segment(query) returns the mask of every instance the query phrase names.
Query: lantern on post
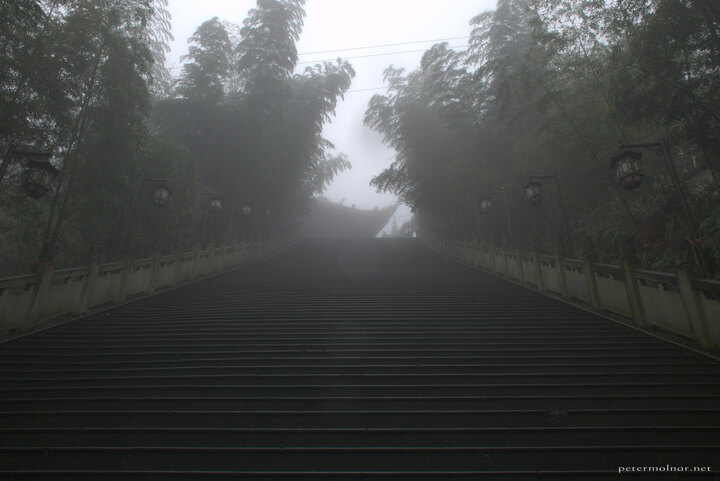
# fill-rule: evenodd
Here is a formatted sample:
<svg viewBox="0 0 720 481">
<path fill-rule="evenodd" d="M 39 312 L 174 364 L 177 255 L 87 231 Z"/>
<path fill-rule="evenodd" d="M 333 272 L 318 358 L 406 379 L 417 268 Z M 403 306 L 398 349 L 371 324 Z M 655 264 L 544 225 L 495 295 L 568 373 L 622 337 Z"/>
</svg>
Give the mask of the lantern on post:
<svg viewBox="0 0 720 481">
<path fill-rule="evenodd" d="M 618 183 L 623 189 L 629 190 L 633 190 L 640 186 L 644 174 L 640 168 L 640 161 L 642 157 L 642 153 L 626 150 L 620 154 L 611 158 L 611 168 L 615 169 Z"/>
<path fill-rule="evenodd" d="M 484 213 L 488 213 L 492 211 L 492 198 L 488 196 L 481 198 L 479 201 L 480 210 Z"/>
<path fill-rule="evenodd" d="M 126 254 L 127 241 L 130 227 L 137 201 L 138 196 L 144 183 L 155 183 L 151 197 L 151 201 L 158 207 L 164 206 L 173 190 L 167 185 L 167 180 L 163 178 L 146 178 L 144 174 L 141 174 L 137 181 L 132 198 L 123 230 L 121 234 L 119 246 L 119 256 Z"/>
<path fill-rule="evenodd" d="M 542 183 L 535 181 L 529 181 L 524 187 L 526 198 L 532 205 L 539 205 L 543 200 L 543 196 Z"/>
<path fill-rule="evenodd" d="M 681 207 L 688 238 L 696 254 L 704 275 L 710 276 L 710 269 L 701 244 L 699 240 L 698 229 L 692 216 L 688 202 L 675 168 L 669 149 L 663 137 L 656 142 L 620 145 L 619 149 L 628 149 L 618 156 L 611 158 L 611 167 L 615 167 L 620 184 L 627 189 L 635 188 L 623 186 L 623 177 L 627 185 L 637 187 L 642 179 L 642 173 L 639 167 L 641 153 L 630 151 L 629 149 L 659 149 L 665 162 L 665 166 L 672 182 L 676 195 Z"/>
<path fill-rule="evenodd" d="M 533 205 L 538 205 L 542 202 L 544 197 L 542 187 L 541 180 L 552 180 L 557 190 L 557 196 L 562 223 L 565 237 L 567 252 L 570 257 L 575 257 L 566 213 L 557 172 L 551 174 L 541 175 L 529 175 L 528 182 L 524 187 L 527 200 Z"/>
<path fill-rule="evenodd" d="M 164 206 L 167 202 L 172 191 L 170 187 L 163 183 L 155 184 L 152 196 L 152 202 L 159 208 Z"/>
<path fill-rule="evenodd" d="M 52 182 L 61 172 L 49 163 L 49 159 L 53 154 L 50 152 L 26 151 L 16 150 L 15 144 L 10 144 L 0 165 L 0 180 L 1 182 L 12 163 L 23 163 L 25 168 L 24 175 L 24 180 L 22 185 L 27 195 L 34 198 L 39 198 L 46 194 L 52 187 Z"/>
<path fill-rule="evenodd" d="M 209 204 L 209 209 L 212 214 L 216 214 L 222 211 L 224 204 L 224 200 L 220 197 L 212 197 Z"/>
<path fill-rule="evenodd" d="M 490 192 L 486 192 L 482 194 L 484 196 L 479 199 L 479 209 L 485 214 L 490 213 L 493 208 L 493 198 L 498 195 L 502 197 L 507 225 L 508 242 L 513 242 L 513 236 L 512 227 L 506 193 L 504 187 L 500 187 L 500 191 Z M 476 220 L 480 223 L 477 219 L 477 208 L 476 211 Z"/>
<path fill-rule="evenodd" d="M 59 175 L 59 171 L 49 163 L 48 159 L 51 154 L 36 154 L 33 156 L 40 157 L 45 157 L 45 160 L 39 160 L 32 158 L 28 159 L 26 165 L 25 179 L 23 187 L 27 195 L 34 198 L 39 198 L 46 194 L 51 189 L 53 180 Z"/>
</svg>

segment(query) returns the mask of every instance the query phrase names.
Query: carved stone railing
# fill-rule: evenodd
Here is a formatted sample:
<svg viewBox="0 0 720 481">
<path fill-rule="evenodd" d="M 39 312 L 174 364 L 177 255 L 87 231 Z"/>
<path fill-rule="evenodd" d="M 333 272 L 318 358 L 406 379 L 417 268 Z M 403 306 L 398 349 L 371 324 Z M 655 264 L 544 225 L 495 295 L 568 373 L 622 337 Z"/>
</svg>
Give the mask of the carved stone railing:
<svg viewBox="0 0 720 481">
<path fill-rule="evenodd" d="M 674 274 L 637 269 L 624 262 L 622 266 L 594 263 L 590 261 L 543 255 L 493 247 L 482 243 L 450 241 L 428 231 L 419 233 L 422 239 L 447 257 L 536 289 L 541 292 L 553 294 L 570 301 L 578 301 L 599 312 L 607 312 L 633 320 L 634 324 L 643 329 L 657 328 L 692 340 L 705 349 L 720 350 L 720 282 L 706 279 L 693 278 L 686 269 L 681 268 Z"/>
<path fill-rule="evenodd" d="M 157 290 L 191 282 L 213 274 L 256 262 L 271 256 L 296 241 L 296 234 L 286 234 L 263 241 L 258 241 L 170 255 L 157 255 L 152 257 L 105 264 L 91 262 L 88 266 L 54 271 L 50 265 L 41 265 L 38 273 L 9 278 L 0 279 L 0 333 L 11 331 L 28 332 L 34 330 L 44 321 L 70 315 L 80 316 L 102 306 L 122 303 L 129 299 L 151 294 Z"/>
</svg>

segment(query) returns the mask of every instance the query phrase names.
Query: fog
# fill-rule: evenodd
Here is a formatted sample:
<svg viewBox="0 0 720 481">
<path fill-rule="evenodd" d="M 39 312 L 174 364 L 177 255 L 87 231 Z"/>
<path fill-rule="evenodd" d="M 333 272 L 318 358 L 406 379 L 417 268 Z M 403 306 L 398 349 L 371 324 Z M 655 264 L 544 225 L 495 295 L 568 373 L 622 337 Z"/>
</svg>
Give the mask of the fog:
<svg viewBox="0 0 720 481">
<path fill-rule="evenodd" d="M 383 208 L 397 202 L 396 196 L 386 193 L 378 193 L 368 182 L 394 160 L 394 151 L 382 143 L 381 136 L 362 124 L 366 107 L 372 95 L 384 93 L 383 71 L 390 65 L 410 71 L 418 67 L 423 52 L 437 41 L 446 39 L 451 47 L 464 48 L 471 30 L 469 20 L 482 11 L 494 8 L 495 0 L 472 1 L 468 0 L 307 0 L 304 30 L 297 45 L 300 56 L 296 71 L 300 72 L 314 63 L 339 57 L 349 60 L 356 72 L 350 90 L 338 104 L 334 119 L 324 127 L 323 136 L 333 143 L 337 150 L 348 155 L 353 169 L 339 174 L 323 195 L 330 200 L 363 209 Z M 228 2 L 223 0 L 170 0 L 169 7 L 172 17 L 172 32 L 174 39 L 166 63 L 176 77 L 180 73 L 181 56 L 187 53 L 187 39 L 202 22 L 215 16 L 240 25 L 248 12 L 255 4 L 254 0 Z M 395 214 L 399 225 L 411 218 L 410 208 L 401 204 Z M 389 233 L 392 220 L 381 230 Z"/>
</svg>

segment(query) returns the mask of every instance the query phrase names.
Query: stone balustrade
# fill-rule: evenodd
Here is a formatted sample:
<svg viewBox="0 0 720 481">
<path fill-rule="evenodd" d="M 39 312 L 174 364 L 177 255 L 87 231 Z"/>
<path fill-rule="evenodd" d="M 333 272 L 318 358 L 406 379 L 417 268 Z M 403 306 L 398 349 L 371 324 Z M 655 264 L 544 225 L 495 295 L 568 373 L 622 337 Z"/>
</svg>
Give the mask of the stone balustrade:
<svg viewBox="0 0 720 481">
<path fill-rule="evenodd" d="M 610 313 L 630 319 L 639 327 L 645 329 L 660 329 L 692 340 L 704 349 L 720 351 L 720 282 L 706 279 L 693 278 L 685 268 L 680 268 L 675 274 L 638 269 L 625 262 L 620 266 L 595 263 L 587 259 L 582 260 L 536 254 L 494 247 L 482 243 L 450 241 L 430 232 L 422 232 L 420 238 L 447 257 L 533 288 L 541 292 L 556 295 L 568 301 L 578 301 L 596 311 Z"/>
<path fill-rule="evenodd" d="M 35 330 L 42 322 L 65 316 L 79 316 L 103 306 L 122 303 L 129 299 L 151 294 L 158 290 L 172 287 L 197 280 L 207 276 L 262 260 L 278 252 L 296 240 L 296 235 L 286 234 L 263 241 L 249 242 L 189 252 L 181 252 L 171 255 L 156 255 L 152 257 L 102 264 L 91 262 L 89 266 L 57 270 L 48 265 L 41 265 L 37 273 L 9 278 L 0 279 L 0 333 L 11 331 L 29 332 Z"/>
</svg>

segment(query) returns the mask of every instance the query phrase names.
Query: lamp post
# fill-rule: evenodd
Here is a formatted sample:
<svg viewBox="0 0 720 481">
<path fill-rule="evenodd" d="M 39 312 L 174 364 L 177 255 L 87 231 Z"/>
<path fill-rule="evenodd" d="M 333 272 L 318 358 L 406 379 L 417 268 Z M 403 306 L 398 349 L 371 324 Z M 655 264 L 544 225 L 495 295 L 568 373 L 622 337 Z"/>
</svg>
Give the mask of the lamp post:
<svg viewBox="0 0 720 481">
<path fill-rule="evenodd" d="M 222 211 L 224 206 L 224 202 L 222 198 L 217 196 L 212 198 L 211 199 L 209 205 L 209 210 L 212 214 L 216 214 Z"/>
<path fill-rule="evenodd" d="M 251 218 L 254 214 L 252 206 L 246 204 L 243 208 L 243 216 L 248 220 L 245 224 L 247 231 L 247 237 L 251 237 L 253 228 L 253 219 Z"/>
<path fill-rule="evenodd" d="M 24 180 L 22 185 L 25 192 L 30 198 L 41 198 L 51 190 L 54 179 L 59 175 L 60 171 L 50 164 L 49 160 L 53 153 L 48 152 L 16 150 L 15 145 L 10 144 L 0 167 L 0 183 L 4 177 L 11 163 L 16 162 L 25 164 Z M 50 263 L 56 252 L 54 243 L 48 243 L 48 237 L 52 223 L 56 203 L 53 203 L 42 245 L 40 258 L 43 263 Z"/>
<path fill-rule="evenodd" d="M 121 235 L 120 252 L 121 257 L 125 253 L 127 238 L 139 193 L 144 183 L 155 183 L 151 199 L 153 204 L 160 208 L 165 205 L 172 191 L 166 179 L 156 178 L 145 178 L 143 173 L 138 179 L 134 192 L 127 218 Z"/>
<path fill-rule="evenodd" d="M 216 214 L 221 212 L 224 206 L 224 201 L 222 197 L 220 197 L 219 193 L 210 191 L 200 191 L 197 195 L 195 204 L 193 210 L 193 217 L 199 208 L 201 199 L 204 197 L 211 197 L 208 207 L 209 213 Z M 200 242 L 204 242 L 206 226 L 207 226 L 207 213 L 205 213 L 203 217 L 203 224 Z M 192 239 L 192 229 L 188 239 L 187 249 L 191 249 Z"/>
<path fill-rule="evenodd" d="M 275 207 L 272 209 L 266 207 L 265 212 L 263 223 L 263 235 L 267 236 L 269 239 L 273 234 L 277 225 L 277 221 L 279 217 L 279 210 Z"/>
<path fill-rule="evenodd" d="M 622 144 L 618 148 L 625 151 L 611 158 L 611 168 L 615 169 L 619 184 L 626 189 L 633 189 L 638 187 L 642 181 L 643 175 L 640 169 L 640 161 L 643 154 L 630 149 L 646 149 L 659 148 L 664 159 L 666 168 L 669 174 L 676 194 L 680 202 L 686 229 L 690 242 L 693 247 L 704 274 L 708 275 L 709 271 L 704 253 L 699 241 L 698 231 L 690 213 L 689 206 L 664 138 L 660 138 L 656 143 Z"/>
<path fill-rule="evenodd" d="M 242 202 L 238 199 L 234 197 L 232 204 L 228 226 L 227 235 L 228 240 L 231 239 L 234 220 L 235 213 L 237 205 Z M 252 208 L 246 203 L 243 203 L 242 210 L 242 215 L 246 217 L 250 216 L 252 212 Z"/>
<path fill-rule="evenodd" d="M 557 173 L 553 172 L 552 174 L 540 175 L 532 175 L 528 177 L 528 182 L 524 187 L 526 198 L 532 205 L 538 205 L 542 202 L 544 197 L 541 180 L 553 180 L 558 193 L 558 198 L 562 223 L 566 240 L 568 253 L 573 259 L 575 256 L 569 229 L 562 195 Z"/>
<path fill-rule="evenodd" d="M 488 213 L 492 211 L 492 207 L 493 197 L 498 195 L 502 196 L 505 212 L 508 236 L 510 243 L 513 243 L 513 234 L 509 211 L 506 194 L 504 187 L 501 187 L 499 191 L 483 193 L 481 198 L 479 199 L 480 209 L 483 213 Z"/>
<path fill-rule="evenodd" d="M 224 207 L 224 200 L 220 197 L 216 195 L 211 198 L 208 205 L 208 209 L 204 217 L 202 233 L 201 242 L 202 245 L 205 245 L 205 241 L 207 229 L 208 219 L 208 214 L 213 217 L 214 217 L 222 211 Z"/>
<path fill-rule="evenodd" d="M 197 211 L 199 207 L 200 201 L 202 197 L 211 196 L 211 200 L 209 204 L 209 208 L 215 213 L 220 212 L 224 206 L 224 202 L 222 198 L 219 194 L 215 192 L 206 191 L 202 191 L 197 194 L 195 205 L 194 204 L 193 213 Z"/>
<path fill-rule="evenodd" d="M 53 153 L 48 152 L 28 151 L 16 150 L 14 145 L 10 144 L 0 167 L 0 182 L 3 179 L 11 163 L 16 162 L 25 163 L 25 177 L 22 186 L 28 196 L 35 198 L 39 198 L 45 195 L 52 187 L 53 180 L 59 175 L 60 171 L 50 164 L 49 160 Z"/>
</svg>

